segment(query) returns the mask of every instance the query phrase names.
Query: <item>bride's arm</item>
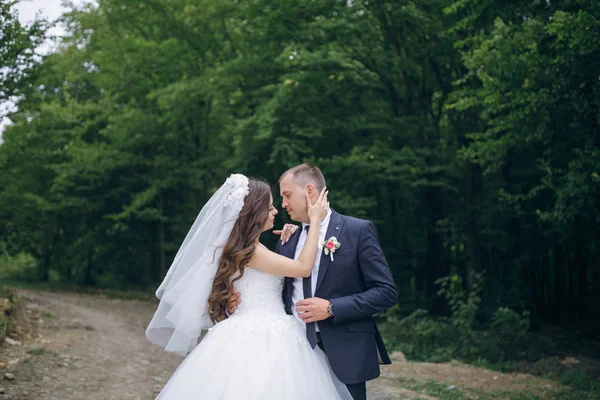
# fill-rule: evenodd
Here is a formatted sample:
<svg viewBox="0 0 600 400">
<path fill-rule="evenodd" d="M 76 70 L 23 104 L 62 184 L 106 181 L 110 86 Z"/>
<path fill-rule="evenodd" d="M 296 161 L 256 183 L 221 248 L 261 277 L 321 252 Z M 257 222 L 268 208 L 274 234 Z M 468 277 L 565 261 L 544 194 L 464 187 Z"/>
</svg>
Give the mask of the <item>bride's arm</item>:
<svg viewBox="0 0 600 400">
<path fill-rule="evenodd" d="M 308 234 L 307 240 L 297 260 L 294 260 L 271 251 L 264 247 L 258 246 L 250 262 L 250 266 L 255 269 L 265 272 L 288 277 L 306 277 L 310 276 L 318 248 L 319 224 L 311 224 Z"/>
<path fill-rule="evenodd" d="M 262 246 L 257 246 L 249 265 L 253 268 L 265 272 L 288 277 L 306 277 L 310 276 L 314 262 L 318 249 L 318 244 L 320 225 L 328 211 L 327 193 L 325 187 L 321 192 L 315 204 L 311 204 L 310 200 L 307 193 L 307 203 L 310 226 L 305 244 L 297 260 L 291 259 L 273 252 Z"/>
</svg>

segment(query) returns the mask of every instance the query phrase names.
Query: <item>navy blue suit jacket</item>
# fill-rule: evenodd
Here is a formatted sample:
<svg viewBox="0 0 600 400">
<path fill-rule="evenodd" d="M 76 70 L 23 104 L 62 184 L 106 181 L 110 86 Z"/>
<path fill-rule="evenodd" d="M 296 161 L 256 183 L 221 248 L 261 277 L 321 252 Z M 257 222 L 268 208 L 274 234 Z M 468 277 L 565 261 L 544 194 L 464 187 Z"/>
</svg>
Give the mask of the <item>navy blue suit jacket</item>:
<svg viewBox="0 0 600 400">
<path fill-rule="evenodd" d="M 380 373 L 379 364 L 392 364 L 372 315 L 396 304 L 398 300 L 398 292 L 379 242 L 376 230 L 372 222 L 342 215 L 332 210 L 331 216 L 325 239 L 335 236 L 342 245 L 335 251 L 333 263 L 328 255 L 321 255 L 318 277 L 314 296 L 329 300 L 333 305 L 334 317 L 319 322 L 322 341 L 332 368 L 339 379 L 346 384 L 364 382 L 378 377 Z M 285 245 L 281 246 L 278 240 L 277 253 L 293 259 L 301 230 L 300 228 Z M 283 298 L 287 314 L 292 314 L 292 302 L 293 278 L 286 278 L 283 293 Z"/>
</svg>

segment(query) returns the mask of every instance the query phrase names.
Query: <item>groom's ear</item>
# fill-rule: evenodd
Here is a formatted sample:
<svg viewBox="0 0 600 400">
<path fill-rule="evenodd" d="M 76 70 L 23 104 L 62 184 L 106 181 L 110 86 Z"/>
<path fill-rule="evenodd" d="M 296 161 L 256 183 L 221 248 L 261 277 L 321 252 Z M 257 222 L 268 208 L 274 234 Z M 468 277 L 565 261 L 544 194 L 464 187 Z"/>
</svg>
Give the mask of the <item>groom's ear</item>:
<svg viewBox="0 0 600 400">
<path fill-rule="evenodd" d="M 305 188 L 310 197 L 311 196 L 315 193 L 316 189 L 314 185 L 312 183 L 308 183 Z"/>
</svg>

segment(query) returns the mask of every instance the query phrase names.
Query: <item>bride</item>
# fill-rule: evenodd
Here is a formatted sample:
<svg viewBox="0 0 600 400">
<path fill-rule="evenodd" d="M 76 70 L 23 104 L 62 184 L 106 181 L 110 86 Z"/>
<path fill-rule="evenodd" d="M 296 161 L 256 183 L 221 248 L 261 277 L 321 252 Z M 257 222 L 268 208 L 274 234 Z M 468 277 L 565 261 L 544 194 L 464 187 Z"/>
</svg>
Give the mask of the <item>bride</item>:
<svg viewBox="0 0 600 400">
<path fill-rule="evenodd" d="M 331 371 L 325 355 L 318 347 L 313 350 L 306 338 L 306 332 L 298 320 L 285 313 L 282 297 L 283 277 L 306 277 L 310 275 L 318 247 L 319 227 L 328 210 L 327 194 L 324 188 L 314 205 L 307 197 L 310 224 L 306 244 L 296 261 L 270 251 L 258 241 L 261 233 L 273 228 L 276 213 L 268 184 L 236 174 L 230 176 L 203 208 L 186 237 L 157 293 L 160 304 L 146 331 L 146 338 L 168 350 L 186 357 L 159 394 L 157 400 L 214 400 L 218 399 L 305 400 L 351 399 L 349 392 Z M 227 315 L 228 301 L 234 288 L 241 295 L 242 303 L 232 315 Z"/>
</svg>

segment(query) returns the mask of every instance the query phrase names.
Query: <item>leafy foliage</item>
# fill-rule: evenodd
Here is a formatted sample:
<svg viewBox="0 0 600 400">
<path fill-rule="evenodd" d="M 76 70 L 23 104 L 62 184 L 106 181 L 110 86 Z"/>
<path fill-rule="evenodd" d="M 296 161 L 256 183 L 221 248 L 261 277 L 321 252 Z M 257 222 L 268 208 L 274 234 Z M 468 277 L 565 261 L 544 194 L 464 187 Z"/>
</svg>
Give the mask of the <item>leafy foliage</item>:
<svg viewBox="0 0 600 400">
<path fill-rule="evenodd" d="M 275 183 L 284 169 L 304 161 L 319 164 L 327 177 L 333 205 L 339 212 L 373 220 L 402 296 L 397 318 L 410 317 L 397 328 L 422 339 L 413 353 L 432 354 L 434 345 L 455 334 L 462 340 L 452 352 L 469 358 L 481 353 L 480 324 L 490 328 L 499 342 L 488 359 L 506 359 L 521 349 L 501 348 L 514 336 L 546 322 L 559 323 L 587 336 L 598 337 L 595 316 L 600 310 L 600 190 L 599 116 L 600 6 L 591 0 L 512 3 L 490 0 L 474 2 L 441 0 L 312 2 L 307 1 L 103 0 L 74 9 L 62 18 L 69 31 L 56 52 L 37 63 L 11 93 L 22 94 L 0 147 L 0 240 L 3 257 L 24 253 L 35 259 L 38 279 L 118 288 L 151 287 L 161 279 L 199 209 L 229 174 L 236 171 Z M 12 63 L 21 60 L 5 41 L 0 54 Z M 16 24 L 10 2 L 1 10 Z M 263 241 L 274 245 L 275 237 L 268 232 Z M 285 213 L 279 213 L 278 224 L 289 222 Z M 487 270 L 484 283 L 477 277 Z"/>
<path fill-rule="evenodd" d="M 444 296 L 450 305 L 452 314 L 448 317 L 434 318 L 426 310 L 418 309 L 405 318 L 398 318 L 391 309 L 384 314 L 387 318 L 384 330 L 386 340 L 392 348 L 403 351 L 409 359 L 436 361 L 448 361 L 454 359 L 460 359 L 478 363 L 491 363 L 499 365 L 516 360 L 535 360 L 543 349 L 533 347 L 534 340 L 530 334 L 530 321 L 528 312 L 519 313 L 502 306 L 484 323 L 476 319 L 480 312 L 482 279 L 479 275 L 474 282 L 474 290 L 467 294 L 459 277 L 455 276 L 438 279 L 439 293 Z"/>
<path fill-rule="evenodd" d="M 47 25 L 44 20 L 37 20 L 29 26 L 24 26 L 19 22 L 14 5 L 18 2 L 15 0 L 0 1 L 0 107 L 6 101 L 14 97 L 22 96 L 28 93 L 32 84 L 36 78 L 36 67 L 40 57 L 35 50 L 44 42 Z M 3 116 L 4 110 L 0 109 L 0 120 Z"/>
</svg>

